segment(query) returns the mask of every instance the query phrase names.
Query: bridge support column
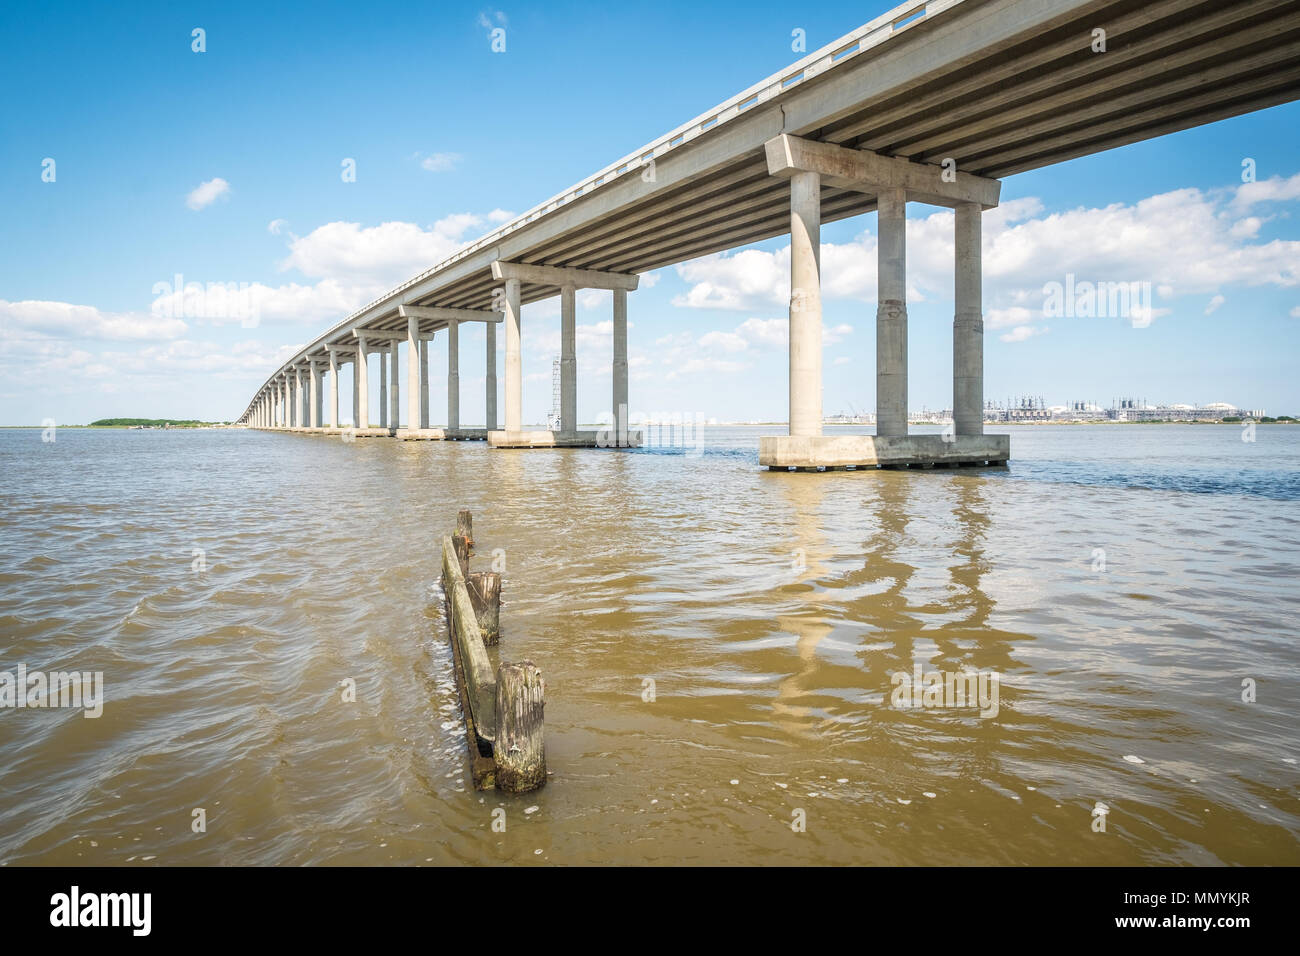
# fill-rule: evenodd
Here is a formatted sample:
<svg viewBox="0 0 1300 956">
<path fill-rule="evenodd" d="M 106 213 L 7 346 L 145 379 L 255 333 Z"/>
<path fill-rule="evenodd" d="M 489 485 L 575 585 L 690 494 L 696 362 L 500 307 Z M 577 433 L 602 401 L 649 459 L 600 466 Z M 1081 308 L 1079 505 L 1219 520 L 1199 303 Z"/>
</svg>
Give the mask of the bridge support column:
<svg viewBox="0 0 1300 956">
<path fill-rule="evenodd" d="M 315 414 L 314 427 L 321 428 L 324 422 L 324 382 L 325 374 L 323 366 L 318 369 L 316 376 L 316 396 L 314 412 Z"/>
<path fill-rule="evenodd" d="M 567 437 L 577 432 L 576 409 L 576 288 L 570 284 L 561 287 L 560 418 L 560 432 Z"/>
<path fill-rule="evenodd" d="M 485 341 L 486 374 L 485 383 L 485 422 L 487 431 L 491 431 L 497 429 L 497 363 L 496 322 L 484 323 Z"/>
<path fill-rule="evenodd" d="M 330 429 L 338 429 L 339 425 L 338 416 L 339 401 L 338 378 L 338 359 L 337 354 L 332 348 L 329 352 L 328 385 L 328 406 L 330 414 L 329 425 Z"/>
<path fill-rule="evenodd" d="M 430 419 L 429 382 L 429 350 L 432 337 L 420 340 L 420 411 L 419 422 L 422 429 L 429 429 Z"/>
<path fill-rule="evenodd" d="M 357 429 L 365 429 L 369 427 L 368 404 L 368 356 L 367 341 L 365 335 L 358 335 L 354 366 L 354 399 L 355 409 L 354 424 Z"/>
<path fill-rule="evenodd" d="M 791 288 L 789 306 L 789 432 L 791 436 L 820 436 L 822 432 L 822 316 L 820 291 L 820 175 L 815 172 L 798 172 L 791 178 Z"/>
<path fill-rule="evenodd" d="M 448 340 L 447 360 L 448 364 L 447 381 L 447 428 L 450 433 L 456 431 L 460 428 L 459 415 L 459 398 L 460 394 L 459 377 L 459 322 L 455 319 L 449 319 L 447 324 Z"/>
<path fill-rule="evenodd" d="M 505 432 L 522 432 L 522 390 L 520 300 L 521 294 L 521 281 L 513 278 L 505 281 L 506 298 L 505 321 Z"/>
<path fill-rule="evenodd" d="M 982 211 L 978 204 L 965 203 L 955 209 L 955 310 L 953 340 L 953 408 L 954 428 L 956 436 L 983 435 L 983 349 L 981 223 Z"/>
<path fill-rule="evenodd" d="M 876 319 L 877 398 L 876 402 L 877 436 L 905 436 L 908 431 L 908 339 L 906 297 L 906 195 L 902 188 L 883 189 L 878 195 L 878 303 Z"/>
<path fill-rule="evenodd" d="M 384 428 L 388 427 L 388 368 L 386 360 L 386 350 L 381 347 L 377 349 L 379 382 L 379 406 L 378 411 L 379 427 Z"/>
<path fill-rule="evenodd" d="M 612 325 L 613 341 L 612 372 L 612 413 L 616 447 L 629 447 L 628 397 L 627 320 L 627 290 L 614 288 Z"/>
<path fill-rule="evenodd" d="M 390 390 L 389 427 L 395 431 L 400 425 L 399 409 L 400 405 L 399 370 L 399 341 L 395 339 L 390 342 L 389 367 Z"/>
<path fill-rule="evenodd" d="M 406 420 L 408 430 L 424 427 L 420 410 L 421 380 L 421 361 L 422 344 L 420 337 L 419 320 L 414 316 L 408 316 L 407 323 L 407 409 Z"/>
<path fill-rule="evenodd" d="M 320 427 L 320 403 L 319 374 L 316 360 L 313 356 L 310 360 L 310 374 L 309 382 L 310 392 L 309 400 L 310 406 L 310 427 L 314 429 Z"/>
</svg>

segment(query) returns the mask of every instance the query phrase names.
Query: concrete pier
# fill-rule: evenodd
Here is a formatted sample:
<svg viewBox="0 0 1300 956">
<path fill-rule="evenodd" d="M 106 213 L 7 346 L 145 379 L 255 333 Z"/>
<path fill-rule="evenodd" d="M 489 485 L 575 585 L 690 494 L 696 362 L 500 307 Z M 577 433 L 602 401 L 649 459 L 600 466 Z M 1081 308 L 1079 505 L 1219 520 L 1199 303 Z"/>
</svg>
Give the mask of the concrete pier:
<svg viewBox="0 0 1300 956">
<path fill-rule="evenodd" d="M 1009 436 L 983 434 L 980 214 L 997 205 L 1001 183 L 929 165 L 781 134 L 765 144 L 769 173 L 791 180 L 790 434 L 760 438 L 759 461 L 767 468 L 800 470 L 1002 464 L 1009 459 Z M 822 185 L 873 193 L 878 217 L 878 303 L 876 317 L 876 435 L 825 436 L 822 432 L 821 330 L 818 201 Z M 906 296 L 906 204 L 913 200 L 954 207 L 956 220 L 956 303 L 954 325 L 954 435 L 908 435 L 908 338 Z"/>
<path fill-rule="evenodd" d="M 459 321 L 450 318 L 447 325 L 448 342 L 447 351 L 448 372 L 447 377 L 447 431 L 456 432 L 460 427 L 459 399 L 460 395 L 459 368 Z"/>
<path fill-rule="evenodd" d="M 433 336 L 422 338 L 420 342 L 420 355 L 419 390 L 420 398 L 419 427 L 428 429 L 430 421 L 429 388 L 429 351 Z"/>
<path fill-rule="evenodd" d="M 497 426 L 497 342 L 496 323 L 487 323 L 484 325 L 486 370 L 485 377 L 485 426 L 487 431 L 496 430 Z"/>
<path fill-rule="evenodd" d="M 414 316 L 407 316 L 407 372 L 408 380 L 406 426 L 408 430 L 424 427 L 420 406 L 420 398 L 422 391 L 427 387 L 422 375 L 420 358 L 423 345 L 420 339 L 420 320 Z"/>
<path fill-rule="evenodd" d="M 314 356 L 310 361 L 310 376 L 309 380 L 310 388 L 310 427 L 317 428 L 321 427 L 320 416 L 320 394 L 318 364 L 317 360 Z"/>
<path fill-rule="evenodd" d="M 399 353 L 398 342 L 395 338 L 390 344 L 389 364 L 390 374 L 390 400 L 388 424 L 391 429 L 395 429 L 399 427 L 400 420 L 399 416 L 400 400 L 399 375 Z"/>
<path fill-rule="evenodd" d="M 617 447 L 628 447 L 628 383 L 627 290 L 616 288 L 613 292 L 612 365 L 612 414 Z"/>
<path fill-rule="evenodd" d="M 627 347 L 626 292 L 636 290 L 640 278 L 632 274 L 499 261 L 491 263 L 493 277 L 504 284 L 506 306 L 505 429 L 487 431 L 487 441 L 492 448 L 535 448 L 615 446 L 640 441 L 616 426 L 620 412 L 626 420 L 627 390 Z M 547 290 L 542 294 L 559 295 L 561 308 L 561 353 L 560 426 L 558 430 L 522 428 L 522 403 L 521 330 L 518 318 L 523 284 Z M 583 288 L 611 289 L 614 297 L 613 411 L 615 426 L 612 430 L 577 430 L 576 291 Z"/>
<path fill-rule="evenodd" d="M 515 277 L 505 280 L 505 433 L 519 433 L 522 429 L 522 371 L 521 348 L 521 281 Z"/>
<path fill-rule="evenodd" d="M 358 429 L 369 429 L 368 388 L 368 360 L 367 339 L 364 334 L 357 334 L 356 357 L 354 367 L 354 426 Z"/>
<path fill-rule="evenodd" d="M 819 436 L 822 432 L 822 323 L 820 265 L 820 175 L 816 172 L 800 171 L 791 178 L 790 202 L 791 206 L 791 287 L 788 316 L 789 326 L 789 427 L 791 436 Z"/>
<path fill-rule="evenodd" d="M 328 427 L 336 429 L 339 427 L 339 402 L 338 369 L 339 361 L 337 348 L 328 348 L 329 363 L 328 370 L 328 408 L 329 412 Z"/>
<path fill-rule="evenodd" d="M 379 387 L 378 424 L 382 429 L 388 427 L 388 368 L 386 360 L 386 350 L 383 346 L 375 350 L 377 354 L 378 362 Z"/>
<path fill-rule="evenodd" d="M 561 299 L 560 410 L 561 433 L 566 436 L 573 436 L 577 430 L 576 380 L 576 290 L 573 285 L 567 284 L 561 287 Z"/>
<path fill-rule="evenodd" d="M 908 381 L 906 282 L 906 193 L 902 188 L 888 188 L 878 193 L 878 303 L 876 317 L 876 344 L 877 360 L 876 391 L 876 434 L 885 437 L 906 436 L 908 429 Z"/>
<path fill-rule="evenodd" d="M 959 436 L 983 435 L 983 343 L 984 325 L 982 315 L 981 208 L 975 203 L 963 203 L 955 209 L 955 309 L 953 335 L 953 411 L 955 434 Z"/>
</svg>

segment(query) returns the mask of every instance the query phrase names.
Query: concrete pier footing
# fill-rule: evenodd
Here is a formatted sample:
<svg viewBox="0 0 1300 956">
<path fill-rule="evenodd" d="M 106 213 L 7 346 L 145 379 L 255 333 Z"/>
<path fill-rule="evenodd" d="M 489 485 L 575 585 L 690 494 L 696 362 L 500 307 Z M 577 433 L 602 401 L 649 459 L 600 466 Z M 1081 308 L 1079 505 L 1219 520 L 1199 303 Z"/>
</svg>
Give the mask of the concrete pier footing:
<svg viewBox="0 0 1300 956">
<path fill-rule="evenodd" d="M 490 447 L 501 449 L 532 448 L 582 448 L 615 447 L 613 436 L 594 430 L 565 432 L 540 429 L 511 431 L 503 430 L 487 432 L 487 441 Z M 639 447 L 644 439 L 641 431 L 627 431 L 625 447 Z"/>
<path fill-rule="evenodd" d="M 415 441 L 485 441 L 489 433 L 486 428 L 420 428 L 414 429 L 402 427 L 395 430 L 394 435 L 398 440 Z"/>
<path fill-rule="evenodd" d="M 1006 463 L 1010 455 L 1010 435 L 989 434 L 973 436 L 916 435 L 892 436 L 853 435 L 831 436 L 773 436 L 760 438 L 759 465 L 774 469 L 822 469 L 921 466 L 976 465 L 1000 465 Z"/>
</svg>

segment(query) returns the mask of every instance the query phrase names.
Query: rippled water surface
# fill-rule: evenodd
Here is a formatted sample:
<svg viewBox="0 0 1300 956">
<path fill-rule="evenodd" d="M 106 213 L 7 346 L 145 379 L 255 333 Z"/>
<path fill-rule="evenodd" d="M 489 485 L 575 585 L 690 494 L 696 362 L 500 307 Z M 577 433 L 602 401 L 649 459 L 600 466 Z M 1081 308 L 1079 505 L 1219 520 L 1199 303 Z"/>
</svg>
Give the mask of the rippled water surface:
<svg viewBox="0 0 1300 956">
<path fill-rule="evenodd" d="M 1008 469 L 775 475 L 757 467 L 758 428 L 710 429 L 701 450 L 491 452 L 480 443 L 406 443 L 239 431 L 62 431 L 47 445 L 37 429 L 0 432 L 0 669 L 103 671 L 107 703 L 97 720 L 72 710 L 0 709 L 0 862 L 11 864 L 799 863 L 1299 863 L 1297 569 L 1300 559 L 1300 428 L 1260 426 L 1251 444 L 1236 425 L 1014 427 Z M 547 787 L 519 798 L 472 791 L 440 602 L 438 541 L 462 507 L 474 511 L 479 567 L 504 550 L 503 656 L 534 659 L 546 676 Z M 1001 675 L 999 714 L 891 707 L 891 675 L 921 665 L 926 672 L 972 668 Z M 1092 832 L 1094 806 L 1108 806 L 1106 833 Z M 192 833 L 193 809 L 206 810 L 207 833 Z M 506 808 L 506 833 L 491 829 L 495 808 Z M 1245 678 L 1256 682 L 1257 701 L 1241 700 Z M 356 682 L 356 703 L 341 699 L 348 678 Z"/>
</svg>

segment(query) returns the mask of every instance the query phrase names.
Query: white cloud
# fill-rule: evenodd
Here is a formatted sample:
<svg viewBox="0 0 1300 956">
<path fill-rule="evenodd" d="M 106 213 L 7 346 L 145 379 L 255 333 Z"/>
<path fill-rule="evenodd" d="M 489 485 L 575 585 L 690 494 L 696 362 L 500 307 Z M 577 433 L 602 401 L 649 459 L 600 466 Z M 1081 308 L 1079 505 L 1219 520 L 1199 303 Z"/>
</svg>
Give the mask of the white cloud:
<svg viewBox="0 0 1300 956">
<path fill-rule="evenodd" d="M 1178 189 L 1132 203 L 1046 214 L 1042 202 L 1034 197 L 1010 200 L 983 215 L 985 317 L 989 329 L 1012 328 L 1005 341 L 1022 341 L 1039 332 L 1026 331 L 1043 318 L 1044 283 L 1064 283 L 1069 273 L 1081 282 L 1146 282 L 1172 304 L 1180 296 L 1214 294 L 1231 285 L 1291 287 L 1300 284 L 1300 241 L 1257 240 L 1263 219 L 1241 216 L 1242 205 L 1300 199 L 1300 175 L 1226 190 Z M 704 257 L 675 267 L 690 288 L 672 300 L 677 307 L 740 310 L 786 306 L 789 294 L 789 246 L 770 252 L 752 249 Z M 945 210 L 908 220 L 908 300 L 938 297 L 952 301 L 953 213 Z M 866 233 L 850 244 L 822 244 L 822 299 L 875 300 L 876 239 Z M 1134 317 L 1139 328 L 1172 309 L 1152 309 Z"/>
<path fill-rule="evenodd" d="M 1285 179 L 1275 176 L 1265 180 L 1242 184 L 1236 188 L 1231 203 L 1234 209 L 1244 211 L 1257 204 L 1267 202 L 1288 201 L 1300 199 L 1300 172 Z"/>
<path fill-rule="evenodd" d="M 278 235 L 282 232 L 283 227 L 287 225 L 287 220 L 282 218 L 277 218 L 268 223 L 267 230 L 270 233 L 274 235 Z"/>
<path fill-rule="evenodd" d="M 1041 310 L 1034 311 L 1022 306 L 1011 306 L 1006 308 L 985 310 L 985 326 L 989 329 L 1005 328 L 1028 323 L 1042 317 Z"/>
<path fill-rule="evenodd" d="M 0 301 L 0 327 L 29 335 L 45 336 L 68 340 L 144 341 L 173 339 L 185 334 L 188 325 L 179 319 L 148 313 L 125 312 L 121 313 L 107 312 L 91 306 L 52 301 L 29 300 L 16 302 Z"/>
<path fill-rule="evenodd" d="M 458 164 L 462 157 L 458 153 L 442 152 L 431 154 L 423 158 L 419 164 L 424 170 L 432 172 L 442 172 L 451 170 Z"/>
<path fill-rule="evenodd" d="M 714 330 L 700 337 L 699 344 L 702 348 L 716 348 L 728 352 L 735 352 L 742 351 L 748 348 L 748 343 L 744 337 L 737 333 Z"/>
<path fill-rule="evenodd" d="M 228 196 L 230 192 L 230 185 L 225 179 L 218 177 L 202 183 L 188 194 L 185 202 L 189 208 L 196 211 L 201 210 L 220 198 Z"/>
<path fill-rule="evenodd" d="M 282 269 L 296 269 L 307 276 L 333 279 L 340 282 L 382 287 L 383 291 L 436 264 L 464 244 L 465 233 L 472 228 L 484 226 L 483 216 L 460 212 L 439 220 L 426 230 L 411 222 L 392 221 L 364 229 L 359 223 L 338 221 L 322 225 L 304 237 L 292 236 L 289 255 L 281 264 Z"/>
<path fill-rule="evenodd" d="M 1291 309 L 1289 313 L 1290 317 L 1300 319 L 1300 306 L 1298 306 L 1292 309 Z"/>
<path fill-rule="evenodd" d="M 1235 239 L 1254 238 L 1258 233 L 1263 223 L 1260 218 L 1251 216 L 1241 219 L 1234 223 L 1229 230 L 1229 236 Z"/>
<path fill-rule="evenodd" d="M 1009 332 L 1003 334 L 999 337 L 1001 341 L 1011 343 L 1025 341 L 1033 336 L 1047 331 L 1047 327 L 1027 326 L 1017 326 Z"/>
<path fill-rule="evenodd" d="M 497 207 L 487 214 L 486 219 L 493 224 L 499 224 L 504 223 L 514 218 L 514 213 Z"/>
<path fill-rule="evenodd" d="M 787 319 L 766 319 L 750 318 L 736 328 L 736 333 L 743 337 L 748 345 L 785 348 L 788 341 L 789 324 Z"/>
<path fill-rule="evenodd" d="M 1204 314 L 1208 316 L 1214 312 L 1226 301 L 1224 295 L 1215 295 L 1209 301 L 1205 309 Z"/>
</svg>

